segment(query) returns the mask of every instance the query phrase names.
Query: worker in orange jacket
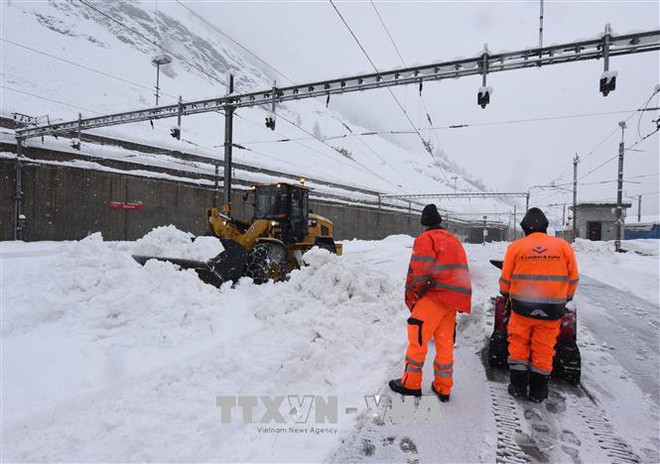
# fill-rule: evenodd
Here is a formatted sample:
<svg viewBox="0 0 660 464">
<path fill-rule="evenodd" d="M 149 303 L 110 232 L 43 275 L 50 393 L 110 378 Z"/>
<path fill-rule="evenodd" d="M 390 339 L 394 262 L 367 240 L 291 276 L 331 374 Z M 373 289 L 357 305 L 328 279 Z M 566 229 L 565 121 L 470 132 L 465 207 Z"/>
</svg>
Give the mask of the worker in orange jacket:
<svg viewBox="0 0 660 464">
<path fill-rule="evenodd" d="M 547 381 L 553 366 L 554 348 L 560 329 L 561 319 L 565 312 L 565 304 L 573 298 L 578 284 L 578 267 L 573 249 L 566 241 L 547 235 L 548 220 L 540 209 L 531 207 L 520 224 L 526 236 L 510 244 L 506 253 L 499 282 L 500 292 L 511 299 L 512 310 L 508 326 L 510 383 L 508 390 L 513 397 L 528 396 L 531 401 L 542 402 L 548 395 Z"/>
<path fill-rule="evenodd" d="M 434 378 L 432 389 L 442 402 L 448 402 L 452 386 L 454 331 L 457 312 L 469 313 L 471 308 L 471 288 L 466 255 L 460 241 L 452 234 L 441 226 L 441 217 L 435 205 L 431 204 L 425 207 L 422 213 L 421 222 L 427 229 L 415 239 L 405 289 L 405 302 L 412 314 L 407 321 L 408 342 L 403 377 L 389 381 L 389 385 L 392 390 L 403 395 L 421 396 L 422 370 L 427 352 L 427 345 L 431 338 L 435 339 L 436 353 L 434 364 Z"/>
</svg>

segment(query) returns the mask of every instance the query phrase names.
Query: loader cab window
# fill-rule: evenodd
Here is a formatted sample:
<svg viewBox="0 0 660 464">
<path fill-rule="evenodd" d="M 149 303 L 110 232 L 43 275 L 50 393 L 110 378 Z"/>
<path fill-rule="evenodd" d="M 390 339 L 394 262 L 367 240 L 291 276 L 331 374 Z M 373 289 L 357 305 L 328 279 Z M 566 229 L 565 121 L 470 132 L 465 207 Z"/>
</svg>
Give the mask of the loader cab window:
<svg viewBox="0 0 660 464">
<path fill-rule="evenodd" d="M 307 223 L 308 215 L 307 210 L 308 204 L 308 192 L 303 189 L 292 187 L 291 192 L 290 231 L 291 236 L 290 241 L 299 241 L 303 239 L 307 233 Z"/>
<path fill-rule="evenodd" d="M 288 214 L 288 190 L 285 185 L 280 187 L 274 186 L 265 186 L 256 188 L 255 197 L 255 219 L 280 219 L 285 218 Z"/>
</svg>

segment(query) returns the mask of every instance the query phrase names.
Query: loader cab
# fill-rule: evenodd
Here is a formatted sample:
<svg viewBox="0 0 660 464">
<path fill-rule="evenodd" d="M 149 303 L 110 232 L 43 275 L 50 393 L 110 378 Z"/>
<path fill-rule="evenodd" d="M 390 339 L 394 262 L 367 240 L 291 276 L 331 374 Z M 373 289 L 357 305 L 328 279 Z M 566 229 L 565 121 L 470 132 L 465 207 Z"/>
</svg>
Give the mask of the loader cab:
<svg viewBox="0 0 660 464">
<path fill-rule="evenodd" d="M 309 207 L 309 188 L 297 185 L 280 183 L 276 184 L 255 185 L 255 220 L 262 219 L 267 219 L 279 225 L 281 238 L 285 243 L 300 242 L 307 234 Z"/>
</svg>

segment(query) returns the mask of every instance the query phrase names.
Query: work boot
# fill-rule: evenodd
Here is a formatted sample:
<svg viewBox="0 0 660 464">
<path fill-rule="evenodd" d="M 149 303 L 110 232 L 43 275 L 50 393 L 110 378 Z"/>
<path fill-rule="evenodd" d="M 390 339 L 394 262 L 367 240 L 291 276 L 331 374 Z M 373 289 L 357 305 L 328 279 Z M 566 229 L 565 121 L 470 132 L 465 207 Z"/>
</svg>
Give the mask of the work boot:
<svg viewBox="0 0 660 464">
<path fill-rule="evenodd" d="M 402 395 L 407 396 L 422 396 L 421 389 L 410 389 L 404 386 L 401 380 L 397 378 L 389 381 L 389 386 L 391 390 Z"/>
<path fill-rule="evenodd" d="M 450 398 L 450 394 L 443 394 L 436 390 L 434 383 L 432 383 L 431 388 L 432 386 L 432 391 L 436 394 L 441 402 L 448 402 Z"/>
<path fill-rule="evenodd" d="M 523 397 L 527 396 L 527 393 L 529 374 L 527 370 L 510 370 L 510 383 L 508 387 L 508 391 L 511 396 L 516 397 Z"/>
<path fill-rule="evenodd" d="M 548 397 L 548 376 L 531 371 L 529 379 L 529 399 L 533 402 L 540 403 Z"/>
</svg>

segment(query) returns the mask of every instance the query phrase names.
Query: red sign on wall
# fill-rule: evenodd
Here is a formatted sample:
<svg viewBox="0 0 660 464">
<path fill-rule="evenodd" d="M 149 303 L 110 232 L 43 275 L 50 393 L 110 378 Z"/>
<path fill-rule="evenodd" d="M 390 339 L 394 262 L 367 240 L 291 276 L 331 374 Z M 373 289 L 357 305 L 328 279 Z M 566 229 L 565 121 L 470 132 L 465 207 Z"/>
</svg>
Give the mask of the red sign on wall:
<svg viewBox="0 0 660 464">
<path fill-rule="evenodd" d="M 108 206 L 112 209 L 127 210 L 131 210 L 140 211 L 144 209 L 144 205 L 140 202 L 129 202 L 109 201 Z"/>
</svg>

